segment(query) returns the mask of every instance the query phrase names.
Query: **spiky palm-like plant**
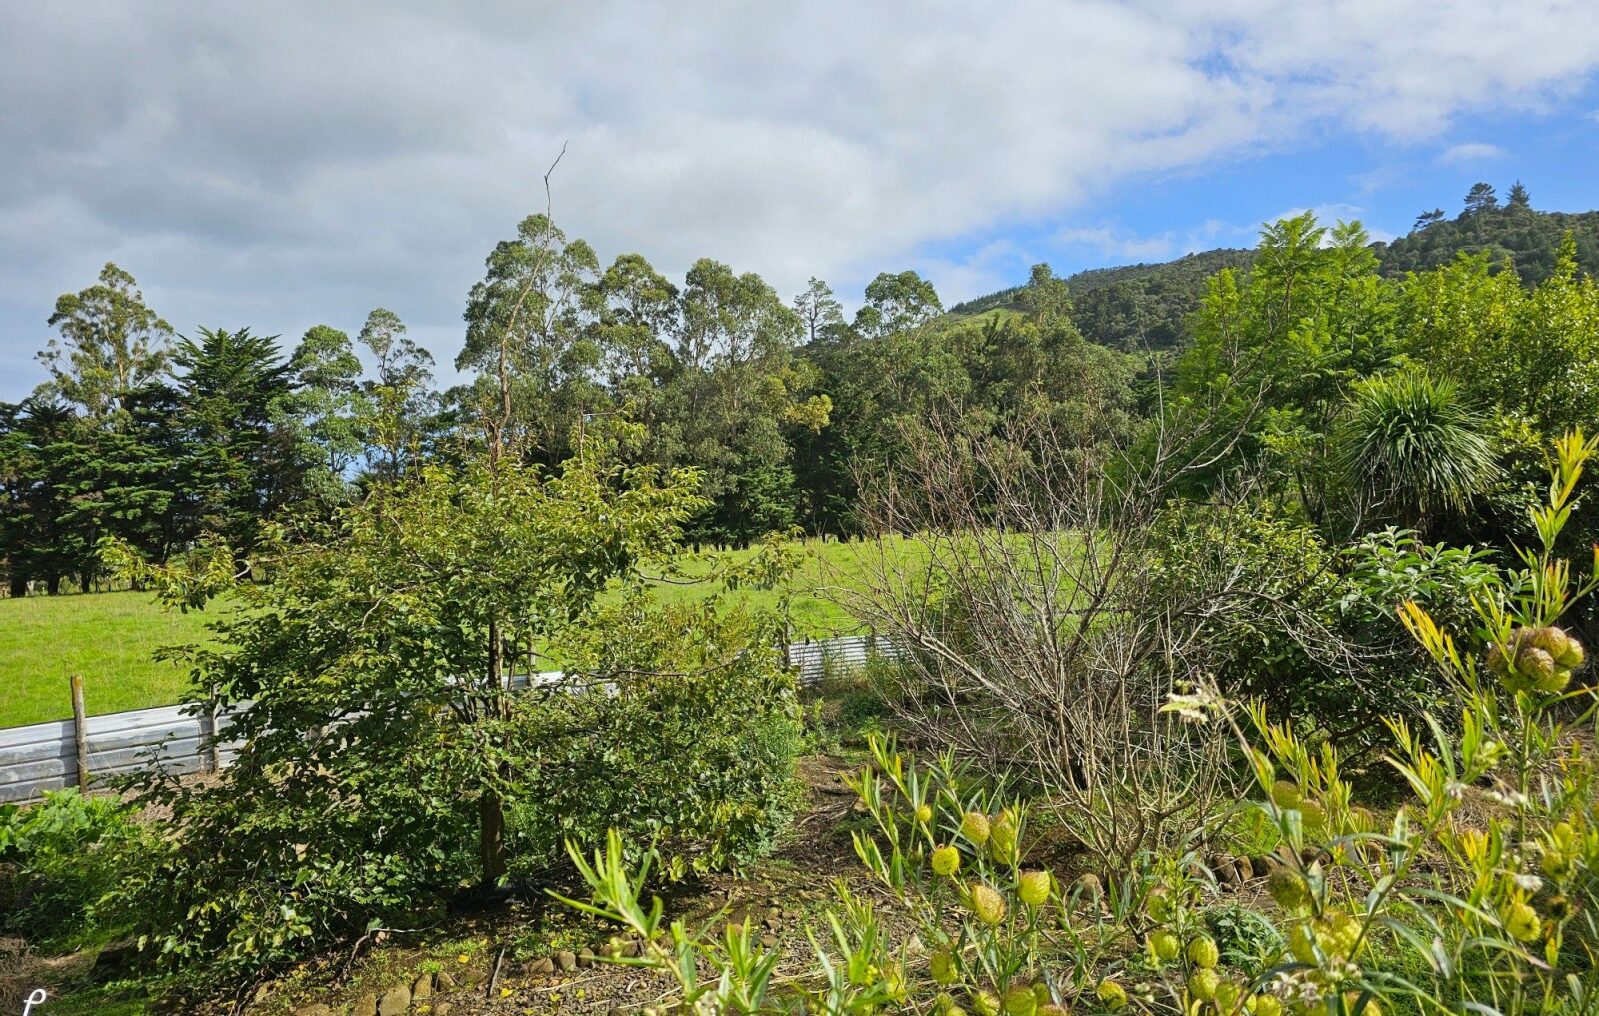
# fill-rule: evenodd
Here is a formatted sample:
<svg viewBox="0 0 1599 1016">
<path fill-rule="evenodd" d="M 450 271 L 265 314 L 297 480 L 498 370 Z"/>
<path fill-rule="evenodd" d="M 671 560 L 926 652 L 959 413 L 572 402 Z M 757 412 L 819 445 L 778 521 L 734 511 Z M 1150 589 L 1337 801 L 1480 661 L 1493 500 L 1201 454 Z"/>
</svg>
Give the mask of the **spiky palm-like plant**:
<svg viewBox="0 0 1599 1016">
<path fill-rule="evenodd" d="M 1464 403 L 1452 381 L 1412 369 L 1371 378 L 1355 386 L 1338 443 L 1343 466 L 1369 507 L 1398 518 L 1409 527 L 1424 532 L 1432 515 L 1440 510 L 1463 512 L 1497 475 L 1498 467 L 1483 418 Z"/>
</svg>

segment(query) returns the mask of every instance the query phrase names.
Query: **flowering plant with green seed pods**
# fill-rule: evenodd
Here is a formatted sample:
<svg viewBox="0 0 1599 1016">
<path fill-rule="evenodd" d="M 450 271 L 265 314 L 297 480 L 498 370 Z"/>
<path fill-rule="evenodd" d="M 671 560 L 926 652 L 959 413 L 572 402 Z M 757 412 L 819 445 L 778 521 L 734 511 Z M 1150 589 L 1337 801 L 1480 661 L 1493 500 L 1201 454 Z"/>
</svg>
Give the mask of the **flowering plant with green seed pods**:
<svg viewBox="0 0 1599 1016">
<path fill-rule="evenodd" d="M 1257 808 L 1277 830 L 1280 841 L 1267 882 L 1287 948 L 1275 960 L 1246 973 L 1248 995 L 1236 1000 L 1200 972 L 1190 975 L 1184 1007 L 1200 1014 L 1275 1011 L 1375 1016 L 1386 1010 L 1520 1014 L 1587 1011 L 1599 996 L 1599 878 L 1599 788 L 1593 760 L 1574 730 L 1594 725 L 1596 696 L 1576 672 L 1585 654 L 1575 637 L 1556 627 L 1572 606 L 1599 586 L 1592 574 L 1581 579 L 1554 551 L 1587 461 L 1599 452 L 1599 442 L 1575 432 L 1555 442 L 1548 503 L 1531 512 L 1540 547 L 1518 551 L 1526 568 L 1476 598 L 1485 641 L 1497 646 L 1479 663 L 1415 604 L 1400 605 L 1401 620 L 1456 687 L 1462 705 L 1457 735 L 1428 715 L 1422 732 L 1391 718 L 1388 762 L 1407 784 L 1412 796 L 1385 821 L 1354 803 L 1335 748 L 1325 743 L 1313 750 L 1291 724 L 1273 724 L 1259 704 L 1246 709 L 1248 734 L 1218 697 L 1209 702 L 1213 714 L 1232 724 L 1261 792 Z M 1543 680 L 1546 660 L 1517 661 L 1529 647 L 1575 666 L 1558 680 Z M 1177 955 L 1175 934 L 1152 937 L 1151 952 L 1171 963 Z"/>
</svg>

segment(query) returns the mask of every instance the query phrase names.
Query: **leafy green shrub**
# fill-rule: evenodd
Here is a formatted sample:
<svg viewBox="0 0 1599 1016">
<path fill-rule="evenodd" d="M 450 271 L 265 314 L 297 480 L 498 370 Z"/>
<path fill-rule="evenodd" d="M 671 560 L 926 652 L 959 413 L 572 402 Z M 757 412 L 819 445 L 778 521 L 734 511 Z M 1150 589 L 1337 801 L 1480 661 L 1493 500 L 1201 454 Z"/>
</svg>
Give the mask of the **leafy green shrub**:
<svg viewBox="0 0 1599 1016">
<path fill-rule="evenodd" d="M 229 733 L 242 747 L 214 783 L 197 786 L 156 770 L 137 782 L 141 800 L 167 809 L 169 834 L 158 859 L 117 887 L 116 903 L 137 925 L 142 950 L 196 978 L 244 979 L 380 925 L 410 924 L 465 888 L 501 885 L 511 874 L 557 862 L 563 836 L 593 841 L 607 825 L 620 825 L 698 867 L 735 864 L 765 849 L 789 816 L 796 729 L 791 681 L 772 651 L 773 623 L 720 612 L 719 604 L 652 611 L 641 598 L 640 562 L 667 565 L 684 521 L 700 501 L 689 493 L 690 475 L 624 471 L 597 455 L 554 476 L 508 463 L 427 469 L 340 511 L 328 532 L 266 548 L 273 579 L 238 591 L 247 607 L 215 626 L 221 638 L 190 653 L 198 687 L 237 713 Z M 553 650 L 566 673 L 557 683 L 518 690 L 515 678 L 547 668 Z M 601 595 L 621 586 L 621 604 L 607 608 Z M 194 587 L 178 580 L 170 588 L 180 598 Z"/>
<path fill-rule="evenodd" d="M 564 840 L 590 845 L 602 842 L 609 827 L 623 831 L 631 842 L 653 843 L 668 860 L 665 870 L 671 876 L 737 866 L 768 852 L 791 818 L 800 796 L 793 768 L 802 738 L 793 680 L 773 645 L 780 632 L 773 620 L 722 612 L 714 599 L 699 605 L 656 607 L 642 590 L 620 605 L 603 611 L 562 653 L 593 687 L 579 693 L 554 695 L 518 712 L 517 751 L 529 761 L 517 767 L 512 825 L 518 862 L 539 868 L 561 857 Z"/>
<path fill-rule="evenodd" d="M 1210 585 L 1219 585 L 1220 576 L 1233 576 L 1239 591 L 1202 614 L 1197 622 L 1209 655 L 1209 667 L 1226 695 L 1261 702 L 1274 718 L 1295 718 L 1356 754 L 1386 743 L 1385 717 L 1403 717 L 1414 722 L 1426 711 L 1439 711 L 1453 695 L 1426 654 L 1407 635 L 1396 613 L 1401 602 L 1414 602 L 1463 627 L 1473 615 L 1472 600 L 1497 588 L 1502 578 L 1485 550 L 1424 544 L 1414 532 L 1388 528 L 1335 551 L 1311 528 L 1279 517 L 1268 506 L 1215 507 L 1185 504 L 1169 509 L 1163 522 L 1161 574 L 1175 604 L 1203 602 Z"/>
<path fill-rule="evenodd" d="M 135 819 L 132 808 L 111 796 L 84 796 L 75 789 L 47 792 L 44 801 L 25 809 L 16 805 L 0 806 L 0 930 L 21 934 L 40 945 L 74 945 L 104 936 L 112 930 L 97 906 L 106 893 L 143 862 L 152 837 Z"/>
</svg>

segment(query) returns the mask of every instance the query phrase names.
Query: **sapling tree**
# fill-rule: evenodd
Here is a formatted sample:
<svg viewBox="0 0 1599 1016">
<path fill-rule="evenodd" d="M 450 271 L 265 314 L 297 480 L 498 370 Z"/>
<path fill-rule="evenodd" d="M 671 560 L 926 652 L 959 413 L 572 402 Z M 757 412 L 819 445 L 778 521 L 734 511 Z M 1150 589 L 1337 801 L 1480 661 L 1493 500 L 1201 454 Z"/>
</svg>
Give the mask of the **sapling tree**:
<svg viewBox="0 0 1599 1016">
<path fill-rule="evenodd" d="M 214 641 L 186 650 L 200 699 L 236 713 L 226 737 L 240 745 L 234 762 L 202 789 L 156 770 L 141 781 L 142 800 L 171 810 L 172 854 L 131 897 L 156 912 L 148 925 L 167 929 L 161 950 L 255 961 L 288 956 L 298 941 L 337 933 L 359 914 L 386 914 L 414 903 L 418 886 L 458 884 L 468 869 L 465 830 L 477 826 L 477 876 L 492 885 L 508 872 L 506 804 L 524 767 L 537 764 L 520 732 L 539 697 L 514 693 L 515 676 L 554 669 L 546 654 L 591 618 L 601 591 L 676 548 L 679 525 L 701 506 L 689 473 L 623 470 L 591 458 L 552 476 L 503 460 L 452 471 L 431 466 L 340 511 L 326 527 L 293 535 L 280 527 L 259 554 L 271 582 L 236 587 L 236 608 L 216 624 Z M 172 597 L 195 603 L 222 586 L 202 554 L 191 577 L 176 569 L 156 575 Z"/>
</svg>

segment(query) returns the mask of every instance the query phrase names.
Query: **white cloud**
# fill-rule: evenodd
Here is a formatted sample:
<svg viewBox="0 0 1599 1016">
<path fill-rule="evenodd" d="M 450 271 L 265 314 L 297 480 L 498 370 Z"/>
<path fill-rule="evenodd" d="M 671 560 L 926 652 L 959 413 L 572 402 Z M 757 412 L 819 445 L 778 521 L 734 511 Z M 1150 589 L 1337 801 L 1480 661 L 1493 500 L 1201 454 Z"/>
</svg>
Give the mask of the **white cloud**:
<svg viewBox="0 0 1599 1016">
<path fill-rule="evenodd" d="M 56 293 L 86 284 L 107 257 L 136 273 L 155 305 L 178 325 L 241 324 L 293 334 L 319 319 L 353 329 L 372 305 L 390 305 L 446 363 L 459 344 L 459 311 L 490 247 L 546 201 L 539 176 L 564 141 L 571 146 L 553 181 L 556 218 L 607 257 L 636 249 L 672 275 L 706 254 L 764 274 L 786 293 L 817 273 L 849 293 L 880 269 L 920 265 L 956 289 L 1010 279 L 1026 251 L 993 251 L 962 259 L 930 253 L 954 240 L 1068 212 L 1129 177 L 1292 144 L 1324 126 L 1406 141 L 1431 139 L 1473 109 L 1538 108 L 1577 89 L 1599 66 L 1599 6 L 1587 0 L 1551 0 L 1534 16 L 1497 0 L 1218 0 L 1214 2 L 1031 0 L 997 8 L 954 1 L 729 5 L 708 0 L 551 5 L 285 0 L 207 5 L 42 0 L 1 6 L 0 124 L 0 397 L 32 384 L 20 365 L 44 340 L 42 321 Z M 1139 258 L 1182 248 L 1189 238 L 1112 234 L 1101 241 Z"/>
<path fill-rule="evenodd" d="M 1460 165 L 1504 158 L 1507 153 L 1500 147 L 1491 143 L 1477 142 L 1455 144 L 1442 152 L 1436 160 L 1442 165 Z"/>
</svg>

